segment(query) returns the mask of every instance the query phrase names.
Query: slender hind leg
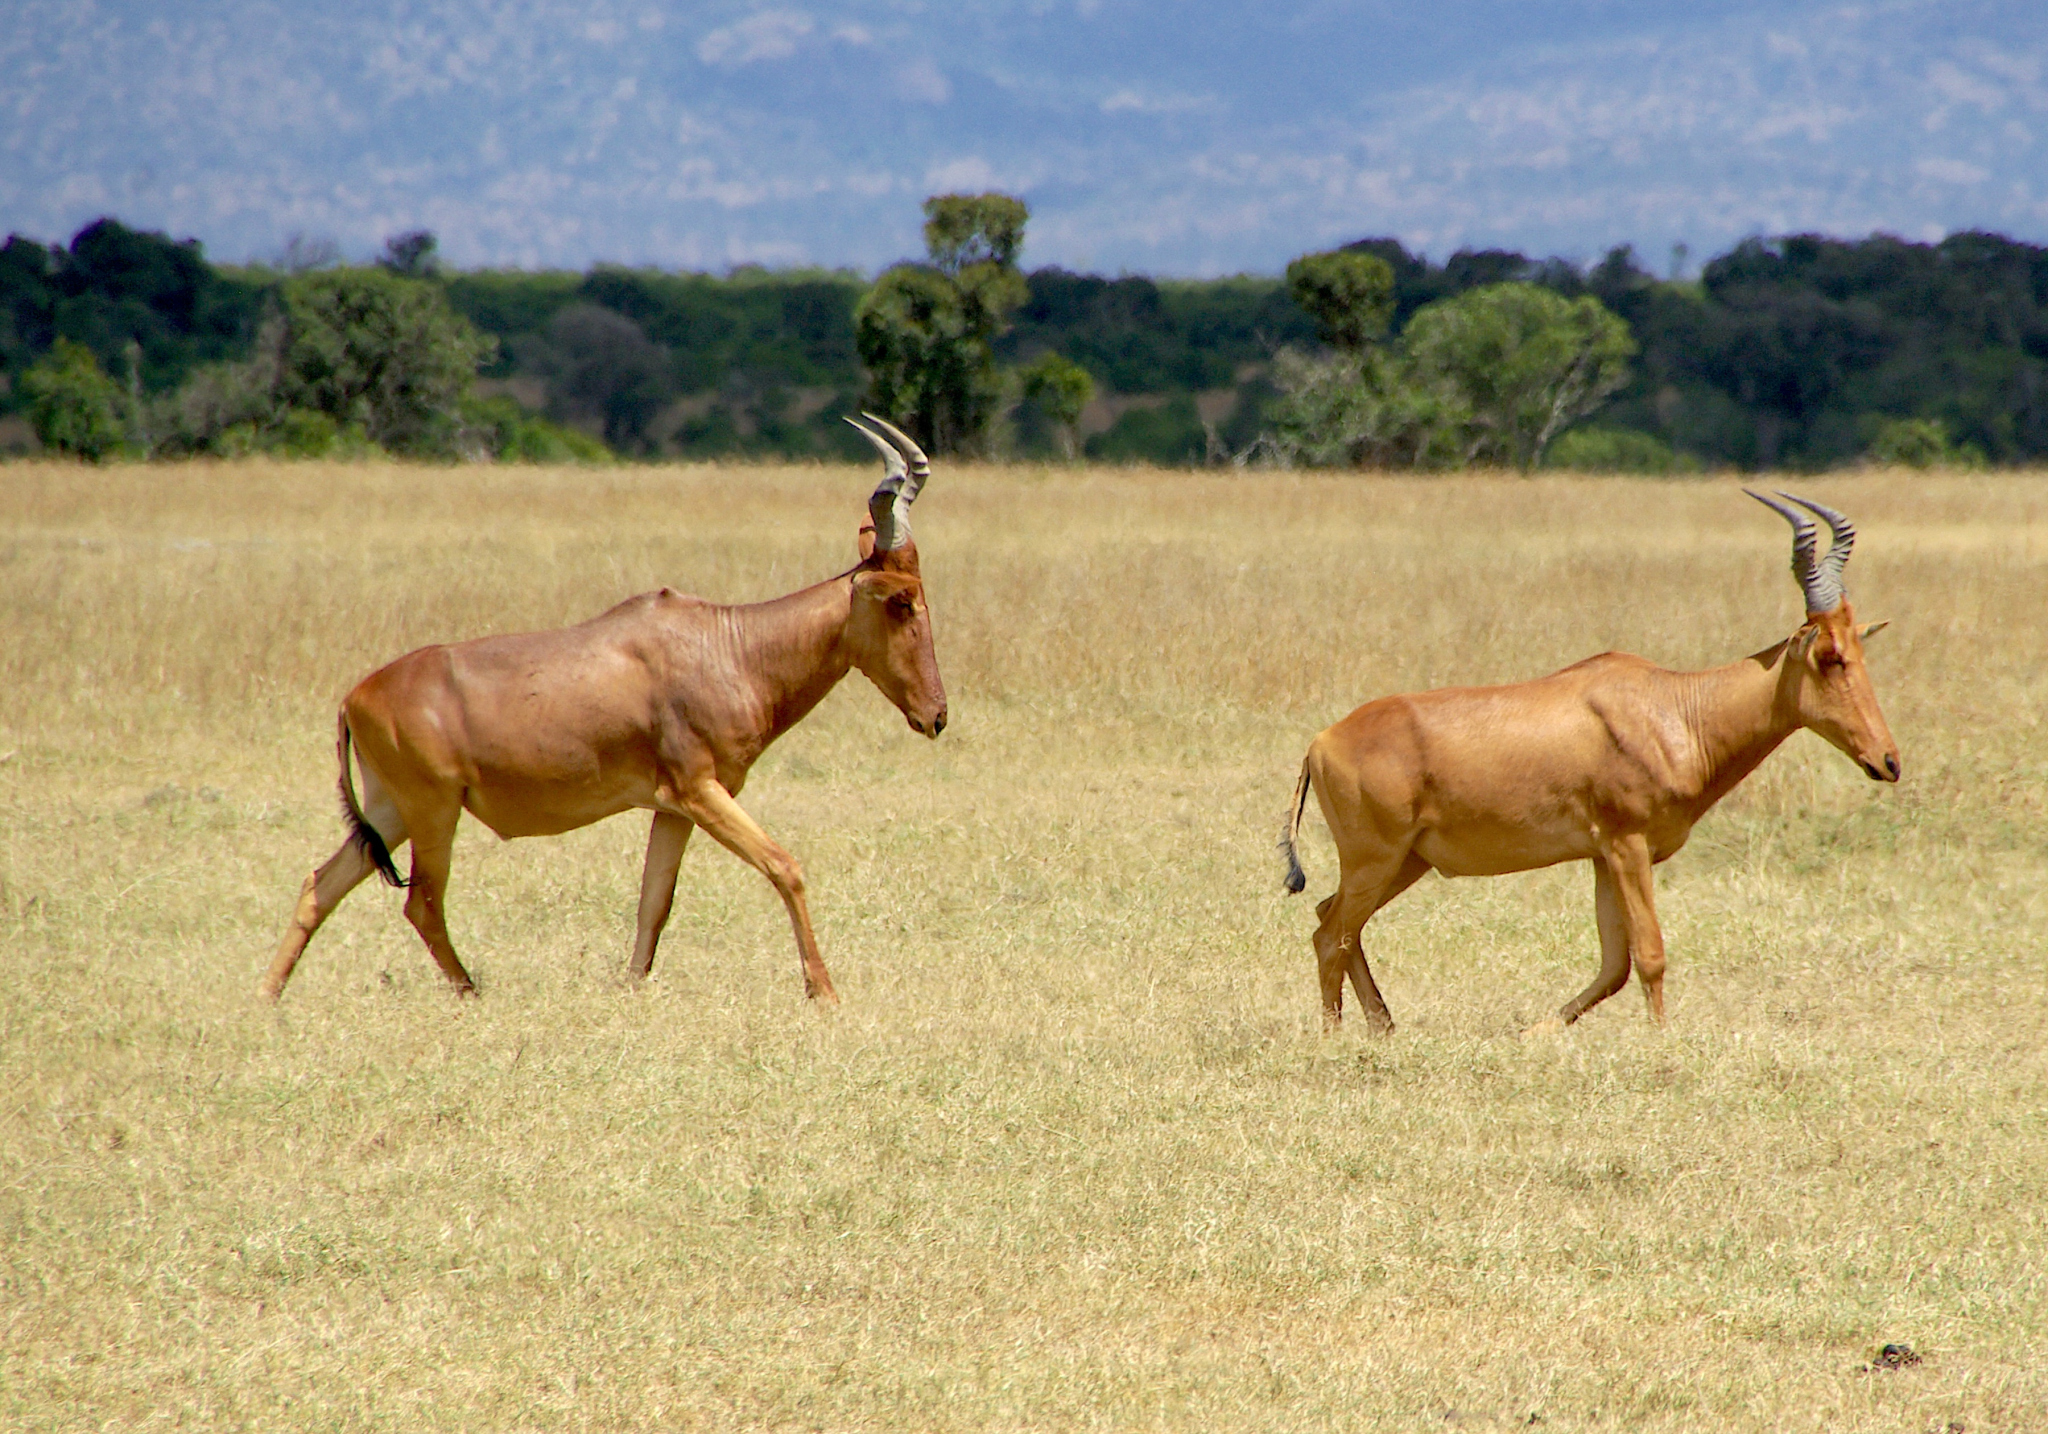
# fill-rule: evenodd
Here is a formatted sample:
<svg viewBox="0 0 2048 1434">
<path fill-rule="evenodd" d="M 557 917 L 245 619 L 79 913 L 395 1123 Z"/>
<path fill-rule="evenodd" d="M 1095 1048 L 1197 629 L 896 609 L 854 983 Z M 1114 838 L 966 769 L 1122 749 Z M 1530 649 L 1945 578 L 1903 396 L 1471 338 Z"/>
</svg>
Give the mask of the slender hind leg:
<svg viewBox="0 0 2048 1434">
<path fill-rule="evenodd" d="M 1364 924 L 1380 909 L 1430 869 L 1428 863 L 1409 850 L 1398 858 L 1345 869 L 1338 891 L 1317 907 L 1322 920 L 1314 938 L 1327 1029 L 1341 1023 L 1343 982 L 1348 974 L 1367 1022 L 1379 1033 L 1391 1032 L 1395 1024 L 1364 958 L 1360 938 Z"/>
<path fill-rule="evenodd" d="M 413 857 L 405 914 L 428 947 L 441 970 L 460 995 L 475 995 L 475 985 L 457 956 L 445 925 L 445 897 L 455 828 L 461 813 L 459 802 L 450 801 L 445 810 L 426 815 L 415 813 L 411 822 Z"/>
<path fill-rule="evenodd" d="M 290 923 L 278 947 L 272 964 L 258 990 L 265 1000 L 277 1000 L 311 938 L 345 896 L 373 872 L 374 866 L 367 853 L 352 836 L 321 866 L 306 878 Z M 387 850 L 394 850 L 408 839 L 404 822 L 372 772 L 362 768 L 363 810 L 365 818 L 384 840 Z"/>
<path fill-rule="evenodd" d="M 639 904 L 636 943 L 630 969 L 634 978 L 644 978 L 650 971 L 660 937 L 671 912 L 678 872 L 694 824 L 688 819 L 668 812 L 655 812 L 650 832 Z"/>
</svg>

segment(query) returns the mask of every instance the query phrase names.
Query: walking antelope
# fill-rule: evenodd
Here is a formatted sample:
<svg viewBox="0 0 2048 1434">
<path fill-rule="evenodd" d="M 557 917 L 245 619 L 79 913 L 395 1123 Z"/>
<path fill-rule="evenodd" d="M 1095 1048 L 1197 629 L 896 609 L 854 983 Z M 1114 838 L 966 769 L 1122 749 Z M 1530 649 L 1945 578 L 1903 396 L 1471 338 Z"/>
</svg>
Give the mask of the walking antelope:
<svg viewBox="0 0 2048 1434">
<path fill-rule="evenodd" d="M 1347 974 L 1370 1024 L 1384 1032 L 1394 1025 L 1363 954 L 1359 935 L 1372 915 L 1432 868 L 1446 876 L 1501 875 L 1583 858 L 1592 862 L 1602 960 L 1598 977 L 1535 1030 L 1560 1030 L 1625 984 L 1632 959 L 1653 1020 L 1662 1024 L 1665 951 L 1654 909 L 1653 866 L 1680 850 L 1695 823 L 1796 729 L 1812 730 L 1853 758 L 1873 781 L 1897 782 L 1901 762 L 1864 667 L 1863 640 L 1885 624 L 1858 625 L 1841 583 L 1856 533 L 1846 517 L 1818 504 L 1779 494 L 1825 520 L 1833 536 L 1828 552 L 1816 558 L 1815 524 L 1787 504 L 1750 492 L 1792 523 L 1794 571 L 1805 598 L 1806 620 L 1791 637 L 1743 660 L 1701 672 L 1670 672 L 1633 655 L 1604 653 L 1532 682 L 1387 697 L 1365 704 L 1312 740 L 1281 841 L 1290 893 L 1304 889 L 1295 838 L 1312 787 L 1341 858 L 1339 889 L 1317 907 L 1322 921 L 1314 936 L 1326 1025 L 1339 1022 Z"/>
<path fill-rule="evenodd" d="M 930 474 L 926 456 L 905 434 L 870 413 L 871 427 L 849 419 L 880 450 L 886 468 L 860 533 L 860 563 L 839 576 L 771 602 L 726 607 L 664 589 L 634 597 L 576 627 L 421 648 L 368 675 L 343 701 L 338 720 L 339 783 L 349 835 L 338 851 L 309 877 L 260 991 L 274 1001 L 310 939 L 338 903 L 374 869 L 392 886 L 410 886 L 404 910 L 450 983 L 465 994 L 475 989 L 449 938 L 443 911 L 453 835 L 465 808 L 503 838 L 562 833 L 634 807 L 652 812 L 631 971 L 644 978 L 670 912 L 686 840 L 696 826 L 764 874 L 779 892 L 793 924 L 807 997 L 837 1000 L 809 918 L 801 868 L 736 802 L 751 766 L 769 745 L 812 710 L 851 668 L 865 673 L 919 733 L 936 739 L 948 720 L 908 511 Z M 411 881 L 400 881 L 390 853 L 411 840 Z M 360 803 L 350 773 L 351 745 L 363 778 Z"/>
</svg>

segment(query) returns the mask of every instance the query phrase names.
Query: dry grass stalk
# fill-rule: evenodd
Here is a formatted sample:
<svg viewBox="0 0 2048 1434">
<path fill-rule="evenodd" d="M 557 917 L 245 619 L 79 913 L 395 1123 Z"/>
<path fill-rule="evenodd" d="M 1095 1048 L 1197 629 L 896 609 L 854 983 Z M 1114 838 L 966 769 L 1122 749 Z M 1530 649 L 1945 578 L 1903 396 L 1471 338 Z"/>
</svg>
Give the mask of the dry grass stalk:
<svg viewBox="0 0 2048 1434">
<path fill-rule="evenodd" d="M 622 982 L 644 825 L 635 818 L 503 849 L 466 827 L 450 918 L 486 997 L 458 1006 L 383 890 L 359 891 L 322 933 L 281 1012 L 248 996 L 307 865 L 332 848 L 332 705 L 357 676 L 412 644 L 571 621 L 663 581 L 721 599 L 773 595 L 846 566 L 868 470 L 755 467 L 575 471 L 242 465 L 93 469 L 15 464 L 0 474 L 0 934 L 10 976 L 0 999 L 0 1422 L 15 1427 L 653 1428 L 1424 1428 L 1751 1429 L 2036 1429 L 2048 1407 L 2048 1173 L 2048 862 L 2041 720 L 2048 677 L 2048 488 L 2039 476 L 1861 475 L 1800 483 L 1862 528 L 1851 587 L 1861 615 L 1894 620 L 1871 659 L 1909 778 L 1882 791 L 1811 737 L 1797 737 L 1715 813 L 1660 876 L 1673 1028 L 1659 1036 L 1624 996 L 1554 1043 L 1511 1039 L 1598 960 L 1582 870 L 1417 887 L 1367 929 L 1375 967 L 1406 1028 L 1390 1042 L 1318 1037 L 1309 901 L 1283 899 L 1270 842 L 1307 735 L 1371 694 L 1533 675 L 1610 646 L 1697 666 L 1763 647 L 1798 621 L 1781 526 L 1726 484 L 948 468 L 917 516 L 954 726 L 930 747 L 862 684 L 849 684 L 759 766 L 747 800 L 804 861 L 843 1009 L 802 1008 L 774 895 L 723 852 L 693 850 L 661 965 L 642 991 Z M 1311 896 L 1334 876 L 1311 828 Z M 1895 1341 L 1924 1362 L 1864 1372 Z"/>
</svg>

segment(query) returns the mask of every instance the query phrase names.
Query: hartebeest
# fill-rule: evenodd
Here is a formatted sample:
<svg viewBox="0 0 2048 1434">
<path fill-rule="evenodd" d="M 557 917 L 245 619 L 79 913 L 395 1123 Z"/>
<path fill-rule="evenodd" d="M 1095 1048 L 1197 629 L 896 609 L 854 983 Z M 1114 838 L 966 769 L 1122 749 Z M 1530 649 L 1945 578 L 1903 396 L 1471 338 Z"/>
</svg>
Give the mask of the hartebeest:
<svg viewBox="0 0 2048 1434">
<path fill-rule="evenodd" d="M 948 719 L 908 511 L 930 473 L 927 457 L 904 433 L 870 413 L 871 428 L 849 418 L 883 455 L 886 475 L 871 495 L 856 567 L 776 601 L 729 607 L 663 589 L 633 597 L 577 627 L 421 648 L 370 674 L 346 696 L 338 718 L 339 784 L 349 835 L 335 855 L 309 876 L 261 991 L 275 1000 L 311 937 L 344 896 L 375 869 L 391 886 L 410 886 L 404 910 L 450 983 L 466 994 L 475 989 L 450 940 L 443 911 L 454 831 L 465 808 L 503 838 L 562 833 L 634 807 L 654 812 L 642 881 L 632 973 L 646 976 L 669 913 L 686 840 L 697 826 L 766 876 L 784 901 L 795 931 L 807 996 L 837 1000 L 809 918 L 801 868 L 736 802 L 750 768 L 769 745 L 812 710 L 852 668 L 865 674 L 921 734 L 936 739 Z M 390 853 L 408 838 L 413 843 L 410 882 L 400 880 Z M 363 778 L 360 803 L 350 773 L 351 745 Z"/>
<path fill-rule="evenodd" d="M 1504 874 L 1587 858 L 1593 866 L 1602 963 L 1596 979 L 1535 1030 L 1560 1030 L 1625 984 L 1632 959 L 1653 1020 L 1662 1024 L 1665 951 L 1654 909 L 1653 867 L 1681 849 L 1695 823 L 1796 729 L 1808 728 L 1852 757 L 1873 781 L 1897 782 L 1901 763 L 1864 666 L 1863 639 L 1885 624 L 1859 626 L 1841 583 L 1855 534 L 1847 518 L 1814 502 L 1779 494 L 1824 519 L 1833 534 L 1829 551 L 1817 559 L 1813 521 L 1782 503 L 1751 492 L 1794 526 L 1793 570 L 1805 597 L 1806 620 L 1791 637 L 1734 664 L 1697 672 L 1672 672 L 1625 653 L 1603 653 L 1541 679 L 1505 686 L 1451 689 L 1384 698 L 1365 704 L 1312 740 L 1281 840 L 1289 892 L 1305 887 L 1295 840 L 1311 787 L 1340 853 L 1339 890 L 1320 904 L 1315 944 L 1326 1024 L 1339 1022 L 1347 973 L 1370 1022 L 1384 1032 L 1394 1025 L 1362 952 L 1360 931 L 1374 913 L 1432 868 L 1447 877 Z"/>
</svg>

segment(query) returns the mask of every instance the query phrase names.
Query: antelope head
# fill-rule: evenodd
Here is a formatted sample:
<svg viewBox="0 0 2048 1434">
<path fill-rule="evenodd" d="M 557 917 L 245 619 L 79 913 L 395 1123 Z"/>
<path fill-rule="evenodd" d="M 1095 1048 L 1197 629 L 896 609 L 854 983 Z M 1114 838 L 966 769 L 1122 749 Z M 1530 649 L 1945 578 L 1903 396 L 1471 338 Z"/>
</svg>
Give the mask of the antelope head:
<svg viewBox="0 0 2048 1434">
<path fill-rule="evenodd" d="M 1805 499 L 1779 492 L 1784 502 L 1745 489 L 1752 496 L 1784 517 L 1793 527 L 1792 569 L 1805 597 L 1806 621 L 1788 642 L 1786 669 L 1793 683 L 1791 695 L 1800 723 L 1854 759 L 1873 781 L 1897 782 L 1901 774 L 1899 753 L 1877 701 L 1864 660 L 1863 641 L 1887 624 L 1858 624 L 1841 579 L 1855 539 L 1855 528 L 1843 514 Z M 1817 555 L 1815 523 L 1789 504 L 1807 509 L 1828 524 L 1832 540 L 1826 555 Z"/>
<path fill-rule="evenodd" d="M 947 724 L 947 700 L 938 671 L 916 547 L 910 531 L 909 509 L 929 476 L 929 461 L 918 445 L 887 420 L 865 413 L 865 421 L 846 419 L 879 450 L 886 474 L 869 499 L 870 520 L 859 529 L 861 561 L 853 576 L 852 606 L 845 637 L 851 661 L 904 715 L 913 730 L 935 739 Z"/>
</svg>

